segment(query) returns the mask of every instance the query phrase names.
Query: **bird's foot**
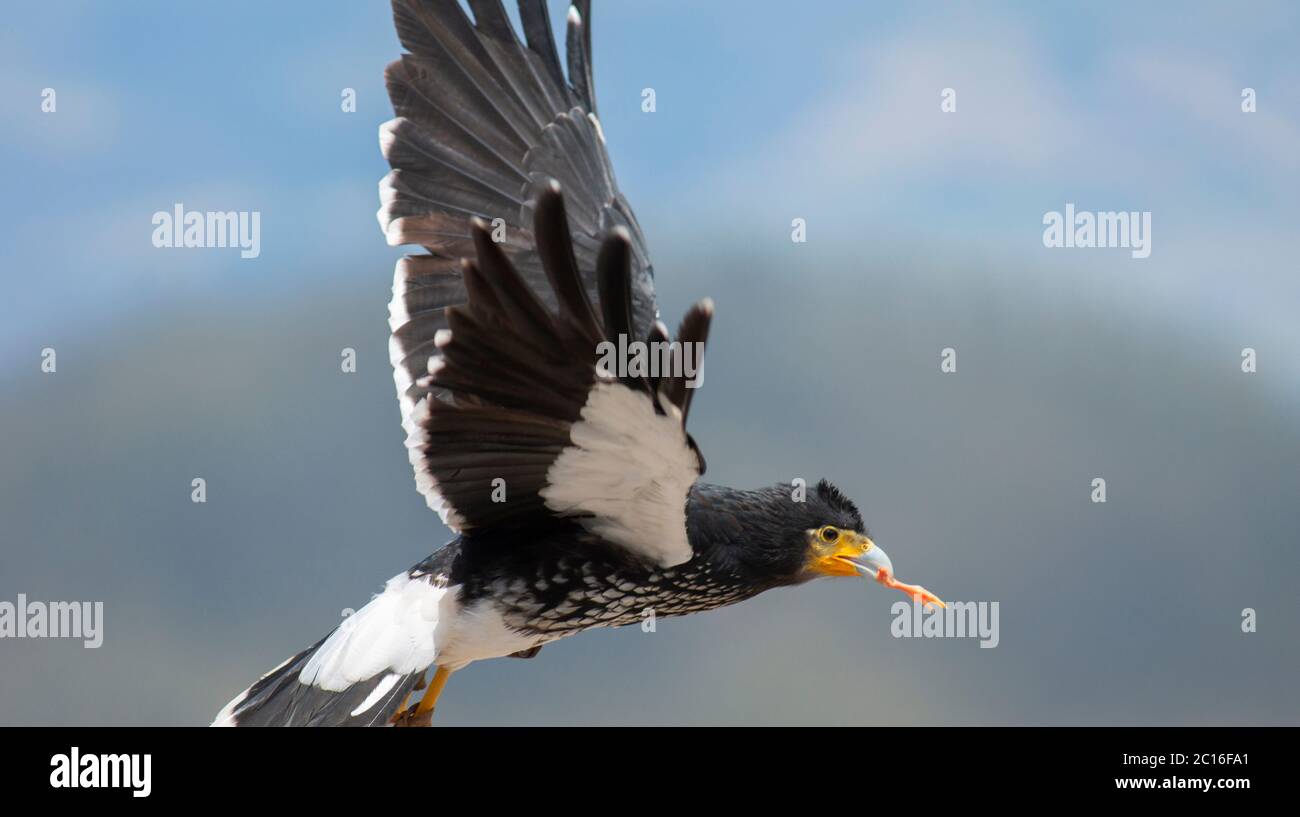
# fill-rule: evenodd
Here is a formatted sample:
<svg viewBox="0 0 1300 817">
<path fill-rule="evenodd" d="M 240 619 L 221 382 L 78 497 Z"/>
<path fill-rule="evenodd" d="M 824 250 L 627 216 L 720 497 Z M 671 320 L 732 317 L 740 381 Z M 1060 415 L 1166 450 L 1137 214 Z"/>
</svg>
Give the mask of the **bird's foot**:
<svg viewBox="0 0 1300 817">
<path fill-rule="evenodd" d="M 390 724 L 395 727 L 432 727 L 433 707 L 420 712 L 417 704 L 400 711 L 390 719 Z"/>
</svg>

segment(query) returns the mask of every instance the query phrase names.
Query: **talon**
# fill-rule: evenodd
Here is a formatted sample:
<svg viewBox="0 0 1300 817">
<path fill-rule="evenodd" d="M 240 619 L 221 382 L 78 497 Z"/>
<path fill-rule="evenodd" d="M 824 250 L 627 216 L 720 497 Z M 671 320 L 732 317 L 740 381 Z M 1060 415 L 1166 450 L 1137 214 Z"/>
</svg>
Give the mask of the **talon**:
<svg viewBox="0 0 1300 817">
<path fill-rule="evenodd" d="M 390 721 L 391 725 L 395 727 L 431 727 L 433 708 L 421 711 L 417 705 L 401 711 L 394 715 Z"/>
</svg>

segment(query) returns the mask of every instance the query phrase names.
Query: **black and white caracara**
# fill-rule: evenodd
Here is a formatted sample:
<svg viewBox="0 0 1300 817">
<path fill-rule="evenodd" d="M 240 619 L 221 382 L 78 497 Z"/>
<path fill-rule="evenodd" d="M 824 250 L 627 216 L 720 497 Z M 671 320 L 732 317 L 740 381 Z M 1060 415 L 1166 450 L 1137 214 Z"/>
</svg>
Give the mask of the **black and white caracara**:
<svg viewBox="0 0 1300 817">
<path fill-rule="evenodd" d="M 523 43 L 498 0 L 470 0 L 472 21 L 456 0 L 393 0 L 396 28 L 407 53 L 387 68 L 387 84 L 397 117 L 380 128 L 381 148 L 393 169 L 381 183 L 380 221 L 391 245 L 418 244 L 428 251 L 397 263 L 390 313 L 392 359 L 409 453 L 419 491 L 458 536 L 427 559 L 389 580 L 383 591 L 323 639 L 263 677 L 223 708 L 214 725 L 426 725 L 449 674 L 477 660 L 506 656 L 532 657 L 545 643 L 592 628 L 705 611 L 820 576 L 865 575 L 936 604 L 936 596 L 896 580 L 888 557 L 872 543 L 854 504 L 824 480 L 801 497 L 787 486 L 745 491 L 700 483 L 705 463 L 685 426 L 694 386 L 686 370 L 606 365 L 602 342 L 642 341 L 672 363 L 703 347 L 714 307 L 705 299 L 687 313 L 672 343 L 657 315 L 652 269 L 640 227 L 614 180 L 593 98 L 588 2 L 577 2 L 568 13 L 566 80 L 549 26 L 545 0 L 519 0 Z"/>
</svg>

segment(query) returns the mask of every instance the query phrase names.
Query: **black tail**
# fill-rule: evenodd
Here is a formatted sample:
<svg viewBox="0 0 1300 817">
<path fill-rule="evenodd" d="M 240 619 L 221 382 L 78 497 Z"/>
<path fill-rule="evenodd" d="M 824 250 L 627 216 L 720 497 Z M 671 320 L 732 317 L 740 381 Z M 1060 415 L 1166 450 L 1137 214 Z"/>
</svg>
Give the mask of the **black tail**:
<svg viewBox="0 0 1300 817">
<path fill-rule="evenodd" d="M 296 655 L 263 677 L 229 703 L 217 716 L 211 726 L 386 726 L 422 679 L 423 671 L 405 675 L 383 672 L 335 693 L 301 682 L 299 675 L 311 656 L 322 644 L 323 640 Z"/>
</svg>

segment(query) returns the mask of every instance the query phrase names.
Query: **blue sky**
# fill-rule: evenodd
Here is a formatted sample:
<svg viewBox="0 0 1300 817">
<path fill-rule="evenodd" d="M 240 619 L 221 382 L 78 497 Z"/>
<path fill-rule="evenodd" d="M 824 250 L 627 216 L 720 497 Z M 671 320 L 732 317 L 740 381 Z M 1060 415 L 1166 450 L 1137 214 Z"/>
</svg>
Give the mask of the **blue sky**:
<svg viewBox="0 0 1300 817">
<path fill-rule="evenodd" d="M 1237 337 L 1251 326 L 1275 342 L 1300 342 L 1287 312 L 1300 293 L 1289 249 L 1300 169 L 1300 64 L 1294 50 L 1298 12 L 1291 4 L 1088 4 L 813 4 L 630 2 L 595 7 L 596 68 L 602 118 L 621 182 L 646 224 L 652 247 L 707 239 L 717 229 L 745 245 L 784 244 L 791 216 L 806 217 L 823 252 L 870 258 L 865 241 L 917 246 L 956 265 L 977 256 L 1000 268 L 1011 290 L 1052 284 L 1135 316 Z M 30 360 L 32 346 L 204 293 L 275 297 L 327 276 L 381 274 L 389 256 L 372 219 L 382 167 L 375 130 L 389 115 L 380 72 L 398 51 L 384 2 L 312 5 L 229 2 L 220 6 L 51 2 L 16 7 L 0 45 L 0 91 L 10 112 L 0 129 L 8 176 L 1 212 L 8 268 L 1 366 Z M 222 255 L 157 251 L 148 244 L 150 215 L 178 201 L 196 209 L 258 209 L 264 214 L 263 256 L 254 263 Z M 1112 252 L 1043 252 L 1040 218 L 1070 200 L 1082 209 L 1153 210 L 1155 254 L 1129 265 Z M 941 87 L 958 90 L 958 114 L 938 114 Z M 1258 113 L 1239 112 L 1240 88 L 1258 90 Z M 342 87 L 358 90 L 358 112 L 339 112 Z M 39 112 L 43 87 L 57 89 L 58 113 Z M 644 86 L 656 90 L 657 112 L 639 110 Z"/>
</svg>

